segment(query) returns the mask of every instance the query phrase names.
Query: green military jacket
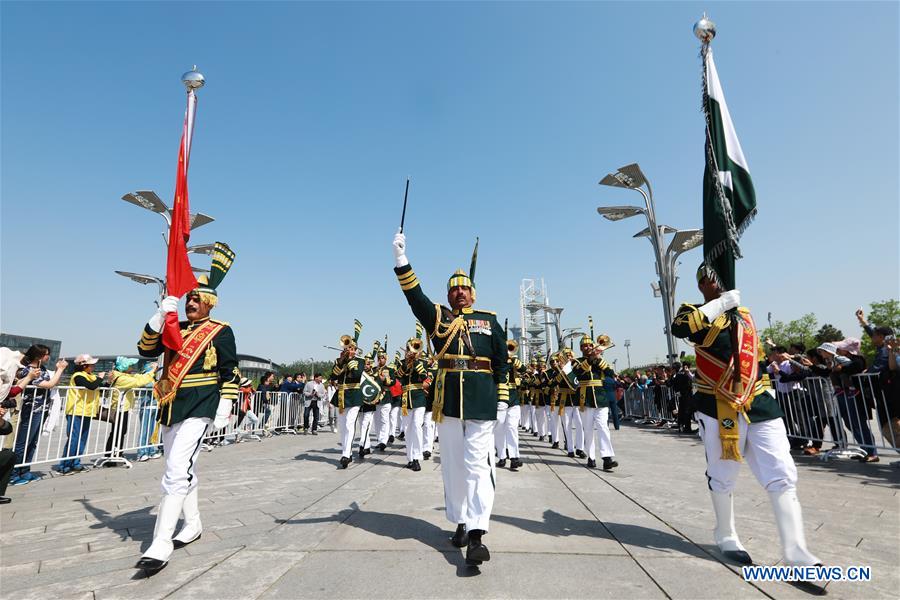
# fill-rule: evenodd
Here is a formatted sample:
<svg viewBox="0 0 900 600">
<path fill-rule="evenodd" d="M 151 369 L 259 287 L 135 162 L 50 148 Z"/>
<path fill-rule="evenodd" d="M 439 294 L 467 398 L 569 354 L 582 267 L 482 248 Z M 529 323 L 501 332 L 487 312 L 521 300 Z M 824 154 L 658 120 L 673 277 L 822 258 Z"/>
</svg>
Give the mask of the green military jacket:
<svg viewBox="0 0 900 600">
<path fill-rule="evenodd" d="M 232 328 L 227 324 L 207 318 L 196 322 L 184 321 L 179 323 L 183 339 L 206 321 L 210 321 L 224 325 L 207 346 L 199 350 L 200 355 L 183 379 L 171 403 L 160 408 L 157 417 L 159 422 L 164 425 L 173 425 L 189 418 L 215 418 L 220 398 L 236 401 L 240 379 L 235 339 Z M 160 333 L 155 332 L 146 324 L 137 346 L 139 355 L 146 358 L 157 358 L 165 350 Z"/>
<path fill-rule="evenodd" d="M 583 356 L 573 361 L 573 372 L 578 381 L 577 401 L 580 408 L 603 408 L 608 407 L 608 402 L 603 389 L 603 380 L 606 375 L 614 376 L 615 372 L 606 360 L 601 357 L 593 357 Z"/>
<path fill-rule="evenodd" d="M 410 363 L 404 360 L 399 365 L 397 369 L 397 375 L 400 380 L 403 387 L 402 402 L 402 406 L 407 409 L 423 408 L 426 407 L 427 397 L 424 386 L 429 377 L 429 372 L 426 361 L 420 358 L 416 358 Z"/>
<path fill-rule="evenodd" d="M 435 396 L 435 390 L 436 386 L 432 383 L 436 382 L 438 369 L 435 365 L 434 367 L 429 367 L 428 372 L 431 383 L 428 386 L 426 393 L 426 412 L 433 412 L 433 404 Z"/>
<path fill-rule="evenodd" d="M 363 399 L 360 383 L 365 363 L 364 358 L 354 357 L 346 361 L 336 360 L 332 368 L 330 378 L 337 381 L 337 389 L 331 400 L 331 404 L 341 409 L 353 407 L 362 407 Z"/>
<path fill-rule="evenodd" d="M 393 385 L 396 378 L 396 370 L 392 364 L 387 364 L 383 367 L 378 367 L 377 364 L 373 368 L 373 377 L 378 381 L 381 386 L 381 391 L 377 400 L 378 405 L 391 402 L 391 394 L 389 388 Z"/>
<path fill-rule="evenodd" d="M 525 365 L 516 357 L 510 357 L 507 361 L 509 369 L 508 374 L 508 385 L 509 399 L 507 400 L 508 406 L 518 406 L 520 402 L 520 388 L 523 384 L 523 378 L 527 371 Z"/>
<path fill-rule="evenodd" d="M 508 369 L 506 336 L 494 313 L 471 308 L 455 311 L 432 302 L 425 294 L 411 266 L 407 265 L 394 270 L 413 313 L 428 333 L 439 362 L 434 401 L 443 416 L 477 420 L 496 420 L 497 401 L 508 401 L 507 373 Z M 491 368 L 477 369 L 446 367 L 439 363 L 447 360 L 463 362 L 471 360 L 488 361 Z M 471 343 L 473 355 L 463 339 L 467 332 Z"/>
<path fill-rule="evenodd" d="M 700 305 L 688 304 L 681 304 L 672 324 L 672 332 L 675 337 L 688 340 L 695 346 L 703 349 L 720 361 L 727 363 L 732 361 L 732 345 L 730 327 L 731 320 L 728 314 L 721 315 L 711 323 L 699 309 Z M 754 397 L 746 414 L 750 422 L 758 422 L 783 417 L 783 412 L 773 394 L 769 377 L 764 364 L 760 364 Z M 697 410 L 711 417 L 718 419 L 717 414 L 716 399 L 712 388 L 707 385 L 698 377 L 695 381 L 695 391 L 693 397 Z M 764 358 L 760 349 L 760 359 Z"/>
<path fill-rule="evenodd" d="M 562 368 L 552 367 L 552 379 L 559 391 L 559 406 L 566 407 L 577 405 L 577 380 L 573 369 L 567 374 Z"/>
</svg>

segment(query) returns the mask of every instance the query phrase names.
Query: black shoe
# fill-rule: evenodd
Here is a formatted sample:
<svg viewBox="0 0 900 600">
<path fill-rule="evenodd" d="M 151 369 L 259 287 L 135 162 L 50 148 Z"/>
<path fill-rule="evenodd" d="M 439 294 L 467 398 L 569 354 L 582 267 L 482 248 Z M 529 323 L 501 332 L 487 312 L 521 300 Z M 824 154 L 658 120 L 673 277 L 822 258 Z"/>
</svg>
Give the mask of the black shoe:
<svg viewBox="0 0 900 600">
<path fill-rule="evenodd" d="M 511 458 L 510 461 L 510 469 L 511 471 L 515 471 L 523 465 L 521 459 L 517 458 Z"/>
<path fill-rule="evenodd" d="M 618 466 L 618 462 L 613 459 L 609 457 L 605 457 L 601 460 L 603 460 L 603 470 L 609 471 Z"/>
<path fill-rule="evenodd" d="M 557 441 L 552 443 L 551 448 L 556 449 L 560 448 L 559 447 L 559 442 Z"/>
<path fill-rule="evenodd" d="M 405 467 L 405 468 L 410 469 L 412 469 L 413 465 L 413 461 L 409 461 Z"/>
<path fill-rule="evenodd" d="M 11 498 L 7 497 L 0 496 L 0 505 L 4 504 L 8 504 L 11 502 Z"/>
<path fill-rule="evenodd" d="M 364 450 L 364 454 L 367 455 L 371 454 L 372 452 L 371 448 L 367 448 Z"/>
<path fill-rule="evenodd" d="M 576 456 L 579 458 L 584 458 L 587 456 L 585 452 L 582 450 L 576 450 Z"/>
<path fill-rule="evenodd" d="M 423 458 L 424 460 L 428 460 L 431 458 L 432 454 L 432 453 L 428 451 L 424 451 L 423 454 Z"/>
<path fill-rule="evenodd" d="M 466 554 L 466 564 L 476 566 L 490 560 L 490 554 L 487 547 L 482 542 L 482 536 L 484 532 L 481 530 L 473 530 L 469 533 L 469 537 Z"/>
<path fill-rule="evenodd" d="M 502 459 L 498 461 L 497 460 L 496 467 L 499 468 L 504 468 L 506 464 L 506 459 Z"/>
<path fill-rule="evenodd" d="M 340 460 L 340 468 L 342 469 L 346 469 L 351 461 L 350 457 L 346 457 L 342 456 Z"/>
<path fill-rule="evenodd" d="M 451 542 L 455 547 L 460 548 L 467 546 L 468 542 L 468 537 L 465 524 L 458 524 L 456 531 L 452 537 Z"/>
<path fill-rule="evenodd" d="M 379 451 L 384 452 L 386 449 L 386 444 L 384 443 L 379 443 L 378 448 Z"/>
<path fill-rule="evenodd" d="M 363 461 L 365 457 L 365 450 L 361 448 L 358 451 L 358 457 L 359 461 Z"/>
<path fill-rule="evenodd" d="M 753 562 L 749 554 L 746 551 L 735 550 L 731 551 L 722 551 L 723 555 L 728 559 L 739 564 L 746 565 L 752 565 Z"/>
<path fill-rule="evenodd" d="M 160 571 L 167 565 L 167 561 L 164 561 L 147 557 L 143 557 L 136 563 L 135 568 L 143 570 L 147 577 L 153 576 Z"/>
<path fill-rule="evenodd" d="M 318 434 L 317 430 L 312 430 L 311 434 L 315 436 L 318 435 Z"/>
<path fill-rule="evenodd" d="M 184 547 L 200 539 L 203 534 L 198 534 L 195 538 L 187 542 L 184 542 L 180 540 L 173 539 L 173 545 L 174 549 L 179 549 Z"/>
<path fill-rule="evenodd" d="M 596 462 L 594 459 L 590 459 L 590 457 L 587 461 L 587 467 L 590 468 L 596 468 Z"/>
<path fill-rule="evenodd" d="M 569 452 L 567 453 L 567 457 L 571 458 L 575 458 L 575 452 L 573 451 L 574 452 Z"/>
<path fill-rule="evenodd" d="M 405 440 L 405 432 L 401 432 L 398 436 L 397 439 L 401 440 L 401 441 Z"/>
<path fill-rule="evenodd" d="M 538 435 L 538 433 L 536 432 L 532 432 L 532 435 L 535 437 L 539 436 Z"/>
<path fill-rule="evenodd" d="M 388 439 L 388 444 L 392 444 L 395 440 L 395 437 L 392 435 L 390 435 Z"/>
<path fill-rule="evenodd" d="M 419 461 L 417 460 L 413 460 L 411 469 L 415 472 L 421 471 L 421 467 Z"/>
<path fill-rule="evenodd" d="M 545 436 L 539 436 L 538 441 L 542 441 L 541 442 L 545 441 Z"/>
</svg>

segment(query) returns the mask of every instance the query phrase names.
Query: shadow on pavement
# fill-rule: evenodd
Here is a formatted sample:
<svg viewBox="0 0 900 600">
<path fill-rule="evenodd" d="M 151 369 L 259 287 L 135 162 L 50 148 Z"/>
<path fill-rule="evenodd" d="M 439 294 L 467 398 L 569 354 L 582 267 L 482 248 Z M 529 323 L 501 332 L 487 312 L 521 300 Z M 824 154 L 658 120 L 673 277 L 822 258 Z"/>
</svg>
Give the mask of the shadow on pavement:
<svg viewBox="0 0 900 600">
<path fill-rule="evenodd" d="M 150 514 L 151 507 L 146 507 L 124 513 L 113 515 L 106 510 L 93 505 L 90 500 L 82 499 L 77 499 L 74 501 L 82 503 L 85 509 L 89 511 L 98 522 L 90 525 L 91 530 L 108 529 L 118 534 L 123 542 L 130 538 L 142 542 L 141 551 L 145 550 L 151 544 L 156 517 Z"/>
<path fill-rule="evenodd" d="M 451 565 L 456 568 L 457 577 L 470 577 L 481 573 L 477 567 L 466 565 L 463 553 L 451 545 L 450 540 L 452 533 L 424 520 L 405 515 L 362 510 L 355 502 L 351 507 L 329 516 L 298 519 L 276 519 L 276 523 L 284 525 L 297 525 L 330 522 L 337 522 L 363 530 L 378 536 L 395 540 L 414 539 L 434 549 Z"/>
</svg>

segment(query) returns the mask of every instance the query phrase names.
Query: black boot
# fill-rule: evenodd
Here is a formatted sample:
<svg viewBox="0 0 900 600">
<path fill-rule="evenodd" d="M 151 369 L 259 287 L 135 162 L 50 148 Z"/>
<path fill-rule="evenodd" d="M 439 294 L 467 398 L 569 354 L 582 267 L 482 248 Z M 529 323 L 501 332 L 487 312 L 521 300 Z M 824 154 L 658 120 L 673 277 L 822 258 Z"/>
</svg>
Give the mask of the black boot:
<svg viewBox="0 0 900 600">
<path fill-rule="evenodd" d="M 406 466 L 405 468 L 412 469 L 413 467 L 413 461 L 409 461 Z"/>
<path fill-rule="evenodd" d="M 544 440 L 545 436 L 539 436 L 538 441 L 542 441 L 540 442 L 546 441 Z"/>
<path fill-rule="evenodd" d="M 364 450 L 364 455 L 368 455 L 372 453 L 372 452 L 371 448 L 367 448 L 365 449 Z"/>
<path fill-rule="evenodd" d="M 405 440 L 405 432 L 401 432 L 398 436 L 397 439 L 401 440 L 401 441 Z"/>
<path fill-rule="evenodd" d="M 497 460 L 496 467 L 499 468 L 504 468 L 506 464 L 506 459 L 502 459 L 498 461 Z"/>
<path fill-rule="evenodd" d="M 559 443 L 560 442 L 556 441 L 551 445 L 551 448 L 556 449 L 560 448 L 559 447 Z"/>
<path fill-rule="evenodd" d="M 481 530 L 473 530 L 469 533 L 469 537 L 466 555 L 466 564 L 476 566 L 490 560 L 490 555 L 487 547 L 482 542 L 482 536 L 484 532 Z"/>
<path fill-rule="evenodd" d="M 428 460 L 431 458 L 432 454 L 432 453 L 428 451 L 424 451 L 423 454 L 423 458 L 424 460 Z"/>
<path fill-rule="evenodd" d="M 340 460 L 340 468 L 342 469 L 346 469 L 351 461 L 350 457 L 346 457 L 342 456 Z"/>
<path fill-rule="evenodd" d="M 515 471 L 523 465 L 522 461 L 518 458 L 511 458 L 510 461 L 510 469 L 511 471 Z"/>
<path fill-rule="evenodd" d="M 386 449 L 386 444 L 384 443 L 379 443 L 378 447 L 379 451 L 384 452 Z"/>
<path fill-rule="evenodd" d="M 618 466 L 617 461 L 610 457 L 605 457 L 601 460 L 603 460 L 603 470 L 609 471 Z"/>
<path fill-rule="evenodd" d="M 365 456 L 365 450 L 362 448 L 361 447 L 358 451 L 358 457 L 359 461 L 363 461 Z"/>
<path fill-rule="evenodd" d="M 458 524 L 456 531 L 452 537 L 451 542 L 455 547 L 460 548 L 467 546 L 468 542 L 468 537 L 465 524 Z"/>
<path fill-rule="evenodd" d="M 421 467 L 419 462 L 417 459 L 412 461 L 412 465 L 411 469 L 416 472 L 421 471 Z"/>
<path fill-rule="evenodd" d="M 569 458 L 573 458 L 575 457 L 575 453 L 574 451 L 572 452 L 568 452 L 567 455 Z"/>
<path fill-rule="evenodd" d="M 594 459 L 590 459 L 590 457 L 587 461 L 587 467 L 590 468 L 596 468 L 596 462 Z"/>
<path fill-rule="evenodd" d="M 576 456 L 579 458 L 584 458 L 586 457 L 586 453 L 582 450 L 576 450 Z"/>
<path fill-rule="evenodd" d="M 392 435 L 390 435 L 388 439 L 388 444 L 392 444 L 395 440 L 395 437 Z"/>
</svg>

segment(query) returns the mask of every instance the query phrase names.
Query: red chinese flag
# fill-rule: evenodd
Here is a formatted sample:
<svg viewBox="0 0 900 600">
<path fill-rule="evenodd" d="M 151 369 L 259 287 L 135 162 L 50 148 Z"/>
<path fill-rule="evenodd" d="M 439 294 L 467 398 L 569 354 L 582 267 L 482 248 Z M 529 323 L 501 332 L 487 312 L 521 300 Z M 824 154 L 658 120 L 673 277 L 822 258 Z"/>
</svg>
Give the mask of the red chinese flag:
<svg viewBox="0 0 900 600">
<path fill-rule="evenodd" d="M 193 273 L 187 252 L 187 243 L 190 237 L 190 215 L 187 178 L 194 117 L 196 105 L 196 98 L 193 92 L 189 92 L 187 109 L 181 142 L 176 178 L 175 197 L 171 215 L 171 222 L 169 236 L 166 277 L 167 293 L 172 296 L 181 297 L 197 287 L 197 281 Z M 167 313 L 162 338 L 163 344 L 173 350 L 181 350 L 182 342 L 177 312 L 171 312 Z"/>
</svg>

